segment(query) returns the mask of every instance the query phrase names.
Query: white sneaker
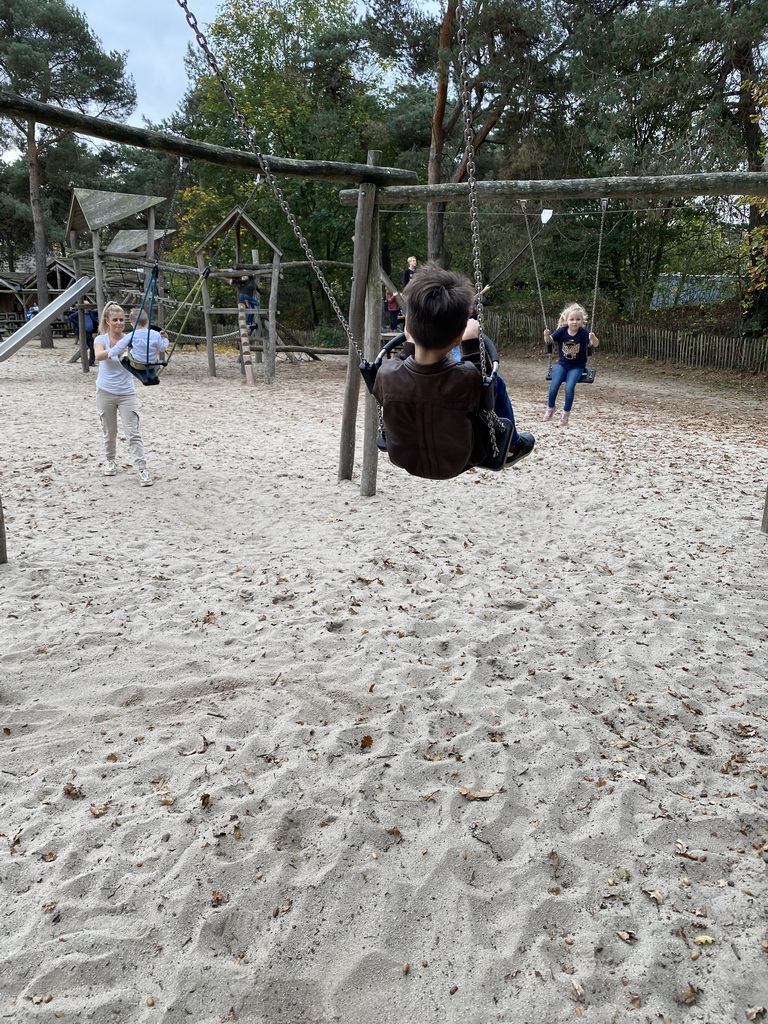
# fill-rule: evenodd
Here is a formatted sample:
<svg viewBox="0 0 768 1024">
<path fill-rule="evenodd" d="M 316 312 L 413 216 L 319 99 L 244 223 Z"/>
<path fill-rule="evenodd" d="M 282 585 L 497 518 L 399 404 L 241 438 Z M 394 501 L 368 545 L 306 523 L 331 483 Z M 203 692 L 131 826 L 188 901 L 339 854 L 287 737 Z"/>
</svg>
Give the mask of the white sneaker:
<svg viewBox="0 0 768 1024">
<path fill-rule="evenodd" d="M 107 461 L 104 468 L 103 473 L 104 476 L 116 476 L 118 471 L 115 461 Z"/>
<path fill-rule="evenodd" d="M 147 469 L 142 469 L 139 474 L 140 486 L 153 486 L 153 481 Z"/>
</svg>

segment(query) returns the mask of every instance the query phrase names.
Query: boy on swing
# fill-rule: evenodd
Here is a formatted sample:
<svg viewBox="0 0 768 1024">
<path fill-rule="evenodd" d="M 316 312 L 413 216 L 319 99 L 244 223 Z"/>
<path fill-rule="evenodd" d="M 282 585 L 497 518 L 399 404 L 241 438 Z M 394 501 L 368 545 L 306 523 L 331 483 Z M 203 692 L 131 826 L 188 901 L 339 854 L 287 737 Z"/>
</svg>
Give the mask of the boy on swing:
<svg viewBox="0 0 768 1024">
<path fill-rule="evenodd" d="M 475 294 L 468 279 L 429 263 L 413 277 L 404 294 L 407 304 L 405 331 L 413 350 L 412 354 L 386 361 L 378 370 L 372 391 L 382 410 L 388 453 L 392 462 L 413 475 L 434 479 L 449 479 L 482 462 L 487 455 L 488 427 L 476 421 L 480 407 L 483 378 L 477 367 L 468 361 L 456 362 L 451 354 L 453 348 L 471 335 L 478 336 L 477 328 L 467 331 L 469 315 L 475 301 Z M 497 414 L 512 421 L 512 428 L 507 465 L 517 462 L 532 451 L 536 439 L 530 434 L 517 432 L 512 409 L 503 381 L 498 376 L 494 407 Z"/>
</svg>

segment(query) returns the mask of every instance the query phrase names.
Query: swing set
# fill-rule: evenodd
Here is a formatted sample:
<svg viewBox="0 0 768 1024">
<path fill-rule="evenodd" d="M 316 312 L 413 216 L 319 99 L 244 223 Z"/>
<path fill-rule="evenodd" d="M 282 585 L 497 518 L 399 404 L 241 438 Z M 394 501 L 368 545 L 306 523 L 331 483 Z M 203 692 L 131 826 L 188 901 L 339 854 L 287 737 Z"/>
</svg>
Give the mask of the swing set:
<svg viewBox="0 0 768 1024">
<path fill-rule="evenodd" d="M 600 200 L 601 212 L 595 273 L 590 330 L 595 331 L 597 301 L 605 218 L 608 202 L 606 198 Z M 536 286 L 544 326 L 546 330 L 547 321 L 541 284 L 537 266 L 527 209 L 527 200 L 519 200 L 524 216 Z M 583 370 L 578 383 L 593 384 L 596 378 L 596 368 L 587 365 Z M 547 344 L 548 362 L 548 368 L 545 377 L 545 381 L 551 381 L 553 368 L 552 358 L 553 344 L 550 340 Z M 592 355 L 592 346 L 588 345 L 587 356 Z"/>
<path fill-rule="evenodd" d="M 377 153 L 369 153 L 367 166 L 319 161 L 301 161 L 265 156 L 258 151 L 244 118 L 185 0 L 177 1 L 231 104 L 236 120 L 250 142 L 252 152 L 237 151 L 110 122 L 13 95 L 0 86 L 0 112 L 105 139 L 197 159 L 244 170 L 260 170 L 275 195 L 350 342 L 350 362 L 343 407 L 338 479 L 351 479 L 354 465 L 355 438 L 361 362 L 374 361 L 380 348 L 380 269 L 378 255 L 378 206 L 417 202 L 450 202 L 469 199 L 473 220 L 473 258 L 477 293 L 482 290 L 476 220 L 478 199 L 494 200 L 509 197 L 538 201 L 599 199 L 605 205 L 609 198 L 643 198 L 665 196 L 744 195 L 767 196 L 768 182 L 764 174 L 743 171 L 682 175 L 536 181 L 474 181 L 472 122 L 465 79 L 461 86 L 469 158 L 467 182 L 436 185 L 411 184 L 415 177 L 401 169 L 380 167 Z M 360 182 L 357 189 L 343 189 L 339 194 L 340 205 L 357 207 L 349 322 L 345 319 L 274 178 L 274 173 L 303 178 L 311 177 Z M 373 401 L 365 402 L 365 428 L 360 492 L 364 495 L 376 494 L 377 425 Z M 460 41 L 466 46 L 466 20 L 461 0 L 457 5 Z M 367 355 L 362 351 L 355 338 L 363 339 Z M 466 56 L 462 55 L 462 78 L 466 69 Z M 482 363 L 486 363 L 487 353 L 481 345 Z"/>
</svg>

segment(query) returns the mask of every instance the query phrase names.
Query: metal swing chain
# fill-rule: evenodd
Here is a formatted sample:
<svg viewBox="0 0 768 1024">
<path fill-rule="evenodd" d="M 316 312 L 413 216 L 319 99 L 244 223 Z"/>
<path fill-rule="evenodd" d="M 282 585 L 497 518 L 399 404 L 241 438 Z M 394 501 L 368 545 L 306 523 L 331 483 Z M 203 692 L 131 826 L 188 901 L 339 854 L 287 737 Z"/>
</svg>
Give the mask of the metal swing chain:
<svg viewBox="0 0 768 1024">
<path fill-rule="evenodd" d="M 472 257 L 476 295 L 476 308 L 480 339 L 479 347 L 481 372 L 484 378 L 486 374 L 486 352 L 482 338 L 484 329 L 483 306 L 481 299 L 483 285 L 480 246 L 478 207 L 476 188 L 476 172 L 473 123 L 468 75 L 468 35 L 466 13 L 462 0 L 458 0 L 457 9 L 459 53 L 460 65 L 459 84 L 463 115 L 469 203 L 472 246 Z"/>
<path fill-rule="evenodd" d="M 181 158 L 179 162 L 179 167 L 165 226 L 163 232 L 157 258 L 155 260 L 155 264 L 159 265 L 162 261 L 166 245 L 169 229 L 172 225 L 173 218 L 178 199 L 178 195 L 181 185 L 182 180 L 189 163 L 188 158 Z"/>
<path fill-rule="evenodd" d="M 591 329 L 594 333 L 596 320 L 597 297 L 601 262 L 601 258 L 603 239 L 604 224 L 608 201 L 605 197 L 601 201 L 602 210 L 600 224 L 596 267 L 591 316 Z"/>
<path fill-rule="evenodd" d="M 484 319 L 483 304 L 481 300 L 483 285 L 480 246 L 480 241 L 473 125 L 468 74 L 468 35 L 466 13 L 462 0 L 457 1 L 457 11 L 460 69 L 459 84 L 463 115 L 472 247 L 472 257 L 476 296 L 476 311 L 479 334 L 479 351 L 480 371 L 484 382 L 486 377 L 486 349 L 483 338 L 484 332 Z M 492 453 L 495 459 L 499 453 L 497 438 L 502 432 L 502 424 L 493 408 L 483 414 L 489 429 Z"/>
<path fill-rule="evenodd" d="M 364 361 L 364 354 L 354 338 L 350 327 L 326 278 L 316 260 L 303 233 L 280 188 L 270 168 L 266 157 L 258 147 L 245 117 L 239 107 L 235 97 L 209 46 L 206 38 L 200 29 L 195 15 L 190 11 L 186 0 L 177 0 L 178 4 L 185 13 L 187 22 L 194 33 L 198 44 L 204 54 L 211 70 L 218 81 L 231 107 L 235 119 L 247 139 L 252 151 L 258 160 L 264 176 L 288 221 L 346 335 L 348 341 L 358 353 L 360 360 Z"/>
<path fill-rule="evenodd" d="M 519 200 L 520 204 L 522 208 L 524 217 L 528 240 L 528 247 L 530 251 L 530 256 L 535 278 L 544 329 L 547 327 L 546 320 L 546 315 L 542 291 L 535 255 L 533 244 L 533 240 L 527 213 L 527 200 Z"/>
</svg>

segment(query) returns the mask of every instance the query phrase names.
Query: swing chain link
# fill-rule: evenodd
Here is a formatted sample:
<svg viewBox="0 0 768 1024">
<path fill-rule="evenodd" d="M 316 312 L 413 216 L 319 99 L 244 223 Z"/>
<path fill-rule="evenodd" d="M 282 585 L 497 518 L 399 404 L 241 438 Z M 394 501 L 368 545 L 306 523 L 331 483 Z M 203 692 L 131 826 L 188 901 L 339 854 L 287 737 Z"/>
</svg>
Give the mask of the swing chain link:
<svg viewBox="0 0 768 1024">
<path fill-rule="evenodd" d="M 468 71 L 468 34 L 466 12 L 462 0 L 458 0 L 457 9 L 457 36 L 459 44 L 459 88 L 463 113 L 464 131 L 472 246 L 472 258 L 476 295 L 476 310 L 480 339 L 479 348 L 481 372 L 484 378 L 486 374 L 486 350 L 482 339 L 484 331 L 483 305 L 481 299 L 483 284 L 480 247 L 478 207 L 476 188 L 476 172 L 473 121 L 470 98 Z"/>
<path fill-rule="evenodd" d="M 171 201 L 162 235 L 157 257 L 154 265 L 159 267 L 162 263 L 168 235 L 171 228 L 181 186 L 183 177 L 190 161 L 186 158 L 181 158 L 180 161 Z"/>
<path fill-rule="evenodd" d="M 598 244 L 595 279 L 591 315 L 591 325 L 590 330 L 594 333 L 596 322 L 596 314 L 598 290 L 603 239 L 604 225 L 608 201 L 606 197 L 601 200 L 601 215 Z"/>
<path fill-rule="evenodd" d="M 335 296 L 312 251 L 271 170 L 266 155 L 261 152 L 245 117 L 240 108 L 234 95 L 209 46 L 206 38 L 200 29 L 195 15 L 190 11 L 186 0 L 176 0 L 184 12 L 188 24 L 192 30 L 212 72 L 217 79 L 231 107 L 234 117 L 258 160 L 265 178 L 303 251 L 344 331 L 349 343 L 356 351 L 361 361 L 364 361 L 364 354 L 354 338 L 349 324 L 341 309 Z"/>
<path fill-rule="evenodd" d="M 546 331 L 547 326 L 545 309 L 540 279 L 535 254 L 530 226 L 527 211 L 527 200 L 523 199 L 519 201 L 522 209 L 525 223 L 528 241 L 528 247 L 535 279 L 542 317 L 543 327 Z"/>
</svg>

